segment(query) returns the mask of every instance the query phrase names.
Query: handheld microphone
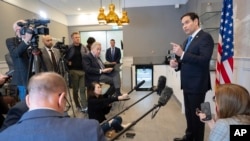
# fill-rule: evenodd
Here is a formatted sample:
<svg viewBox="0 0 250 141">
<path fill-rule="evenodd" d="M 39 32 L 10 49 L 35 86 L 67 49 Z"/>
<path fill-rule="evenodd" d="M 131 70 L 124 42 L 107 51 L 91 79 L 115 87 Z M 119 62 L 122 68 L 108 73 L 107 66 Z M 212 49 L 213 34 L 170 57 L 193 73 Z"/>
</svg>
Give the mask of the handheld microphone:
<svg viewBox="0 0 250 141">
<path fill-rule="evenodd" d="M 167 102 L 168 102 L 171 97 L 173 93 L 173 89 L 167 86 L 166 86 L 161 93 L 160 97 L 158 101 L 159 106 L 165 106 Z"/>
<path fill-rule="evenodd" d="M 145 80 L 142 81 L 135 86 L 134 89 L 136 90 L 140 87 L 145 83 Z"/>
</svg>

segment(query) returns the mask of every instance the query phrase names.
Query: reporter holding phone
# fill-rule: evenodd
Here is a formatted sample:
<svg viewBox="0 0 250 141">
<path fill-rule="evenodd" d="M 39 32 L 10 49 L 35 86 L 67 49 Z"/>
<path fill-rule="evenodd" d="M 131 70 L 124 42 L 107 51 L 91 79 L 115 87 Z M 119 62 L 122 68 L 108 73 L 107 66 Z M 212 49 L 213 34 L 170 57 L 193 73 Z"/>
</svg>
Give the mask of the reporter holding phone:
<svg viewBox="0 0 250 141">
<path fill-rule="evenodd" d="M 235 84 L 222 84 L 224 85 L 220 85 L 216 91 L 214 99 L 215 103 L 215 110 L 216 112 L 215 119 L 213 119 L 205 121 L 206 115 L 201 111 L 197 114 L 202 122 L 207 123 L 209 127 L 211 130 L 208 140 L 211 141 L 229 141 L 230 133 L 230 125 L 239 125 L 250 124 L 250 96 L 248 90 L 243 87 L 239 85 Z"/>
</svg>

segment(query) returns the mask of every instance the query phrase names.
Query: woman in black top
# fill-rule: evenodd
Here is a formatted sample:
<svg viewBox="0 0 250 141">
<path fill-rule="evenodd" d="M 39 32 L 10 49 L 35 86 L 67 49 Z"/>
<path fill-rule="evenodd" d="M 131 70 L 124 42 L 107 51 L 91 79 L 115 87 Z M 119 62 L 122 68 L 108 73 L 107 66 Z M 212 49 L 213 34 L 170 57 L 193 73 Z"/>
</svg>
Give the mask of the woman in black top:
<svg viewBox="0 0 250 141">
<path fill-rule="evenodd" d="M 120 96 L 110 97 L 109 97 L 106 95 L 102 95 L 102 91 L 101 84 L 96 82 L 92 82 L 90 86 L 88 88 L 88 114 L 90 119 L 95 119 L 99 121 L 99 123 L 101 123 L 106 120 L 106 119 L 105 115 L 109 113 L 111 108 L 111 103 L 117 101 L 121 100 L 125 100 L 129 99 L 129 98 L 128 94 L 124 94 Z M 123 130 L 123 126 L 121 125 L 122 121 L 122 119 L 119 115 L 108 122 L 105 123 L 101 125 L 101 126 L 105 134 L 108 130 L 113 129 L 117 132 Z"/>
</svg>

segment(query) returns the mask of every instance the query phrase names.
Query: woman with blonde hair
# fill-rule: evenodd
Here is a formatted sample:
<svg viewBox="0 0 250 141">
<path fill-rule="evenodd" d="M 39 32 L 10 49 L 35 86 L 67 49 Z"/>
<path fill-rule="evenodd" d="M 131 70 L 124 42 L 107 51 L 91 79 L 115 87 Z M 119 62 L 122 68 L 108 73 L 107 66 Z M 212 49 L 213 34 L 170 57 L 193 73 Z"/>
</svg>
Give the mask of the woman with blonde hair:
<svg viewBox="0 0 250 141">
<path fill-rule="evenodd" d="M 202 120 L 207 116 L 203 113 L 198 113 L 198 117 L 199 116 L 202 122 L 208 123 L 209 126 L 211 130 L 208 140 L 211 141 L 229 141 L 230 131 L 230 125 L 249 125 L 250 123 L 250 97 L 249 93 L 246 88 L 236 84 L 224 84 L 219 86 L 214 97 L 216 116 L 216 118 L 208 121 L 206 121 Z"/>
</svg>

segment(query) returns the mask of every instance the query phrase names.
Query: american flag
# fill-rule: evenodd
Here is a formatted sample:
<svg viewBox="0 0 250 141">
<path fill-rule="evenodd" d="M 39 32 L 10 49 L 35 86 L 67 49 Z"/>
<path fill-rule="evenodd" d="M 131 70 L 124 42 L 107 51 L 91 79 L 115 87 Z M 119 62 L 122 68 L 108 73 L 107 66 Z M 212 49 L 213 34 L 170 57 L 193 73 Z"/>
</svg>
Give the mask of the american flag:
<svg viewBox="0 0 250 141">
<path fill-rule="evenodd" d="M 223 5 L 221 15 L 220 28 L 218 46 L 217 58 L 216 71 L 216 85 L 221 84 L 227 83 L 231 83 L 232 82 L 233 70 L 233 63 L 234 47 L 233 40 L 234 42 L 233 33 L 233 0 L 223 0 Z"/>
</svg>

